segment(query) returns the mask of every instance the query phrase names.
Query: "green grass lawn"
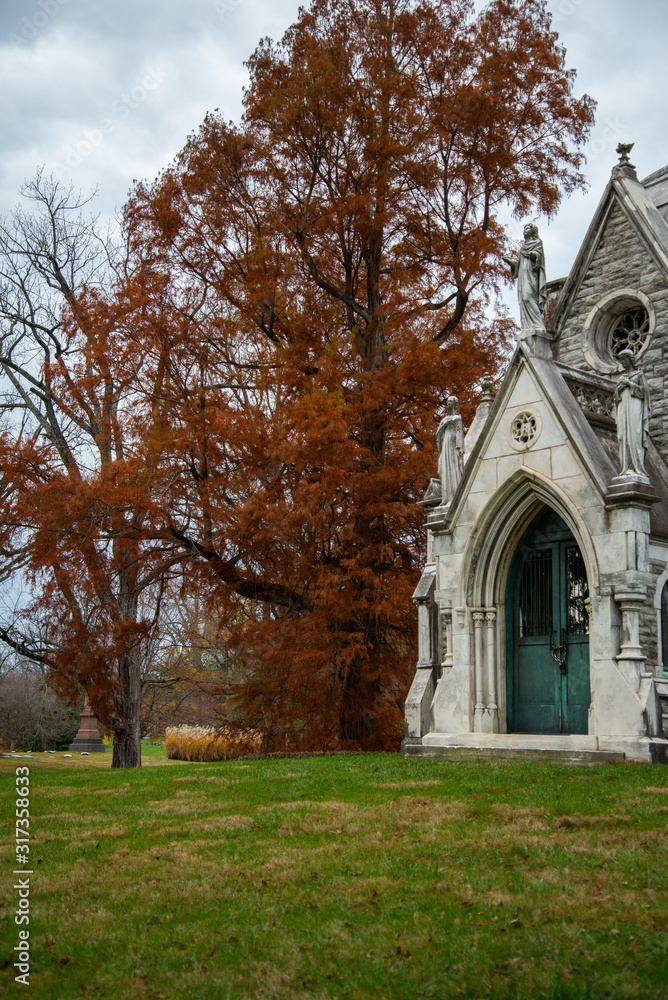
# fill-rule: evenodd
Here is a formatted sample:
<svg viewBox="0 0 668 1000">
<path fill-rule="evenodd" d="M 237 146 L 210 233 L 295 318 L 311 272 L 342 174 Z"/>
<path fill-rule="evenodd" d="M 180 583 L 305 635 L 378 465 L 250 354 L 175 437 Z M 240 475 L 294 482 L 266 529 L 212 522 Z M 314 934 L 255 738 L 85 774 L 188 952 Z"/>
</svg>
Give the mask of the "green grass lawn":
<svg viewBox="0 0 668 1000">
<path fill-rule="evenodd" d="M 665 999 L 668 995 L 668 768 L 623 764 L 590 769 L 531 763 L 494 765 L 407 760 L 397 755 L 364 755 L 201 764 L 166 763 L 160 747 L 147 747 L 140 771 L 110 771 L 110 752 L 99 758 L 0 760 L 2 795 L 0 958 L 0 996 L 46 1000 L 117 997 L 126 1000 L 258 998 L 288 1000 L 454 998 L 614 998 Z M 14 982 L 10 956 L 18 938 L 14 923 L 13 776 L 17 765 L 31 767 L 31 973 L 29 989 Z"/>
</svg>

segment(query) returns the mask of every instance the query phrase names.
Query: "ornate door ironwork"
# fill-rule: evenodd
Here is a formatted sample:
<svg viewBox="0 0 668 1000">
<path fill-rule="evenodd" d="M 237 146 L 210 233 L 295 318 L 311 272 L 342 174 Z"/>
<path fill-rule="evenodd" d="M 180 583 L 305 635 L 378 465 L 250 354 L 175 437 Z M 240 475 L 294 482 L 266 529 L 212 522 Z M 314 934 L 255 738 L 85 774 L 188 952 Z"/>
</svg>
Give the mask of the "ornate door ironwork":
<svg viewBox="0 0 668 1000">
<path fill-rule="evenodd" d="M 590 702 L 588 585 L 584 561 L 573 535 L 559 516 L 546 508 L 534 521 L 522 539 L 514 558 L 508 585 L 507 668 L 508 721 L 510 731 L 533 733 L 586 733 L 588 728 L 588 711 Z"/>
</svg>

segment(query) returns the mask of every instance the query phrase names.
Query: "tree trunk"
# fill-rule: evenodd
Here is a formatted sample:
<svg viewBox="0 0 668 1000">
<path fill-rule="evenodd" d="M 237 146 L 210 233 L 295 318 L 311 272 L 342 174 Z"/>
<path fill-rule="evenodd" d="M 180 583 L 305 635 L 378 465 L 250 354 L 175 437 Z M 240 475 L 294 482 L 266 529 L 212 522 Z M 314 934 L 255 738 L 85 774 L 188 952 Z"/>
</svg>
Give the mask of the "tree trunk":
<svg viewBox="0 0 668 1000">
<path fill-rule="evenodd" d="M 339 709 L 339 738 L 347 745 L 355 744 L 361 749 L 370 751 L 384 749 L 384 742 L 377 723 L 376 712 L 381 694 L 381 679 L 374 668 L 378 657 L 373 651 L 369 654 L 361 654 L 353 658 L 347 667 L 340 694 Z M 350 631 L 359 631 L 364 629 L 371 634 L 372 650 L 378 650 L 380 645 L 379 637 L 374 634 L 376 626 L 366 618 L 350 623 Z"/>
<path fill-rule="evenodd" d="M 119 676 L 122 686 L 119 701 L 119 723 L 113 728 L 113 747 L 112 768 L 141 767 L 140 721 L 141 717 L 141 687 L 139 658 L 139 650 L 133 650 L 119 661 Z"/>
<path fill-rule="evenodd" d="M 339 737 L 344 745 L 354 745 L 363 750 L 371 751 L 383 749 L 383 740 L 375 720 L 373 711 L 380 693 L 380 684 L 378 679 L 371 679 L 365 676 L 365 666 L 353 661 L 349 666 L 342 690 L 339 711 Z"/>
<path fill-rule="evenodd" d="M 364 633 L 371 647 L 366 654 L 355 656 L 349 664 L 341 687 L 339 707 L 339 737 L 345 744 L 355 744 L 366 751 L 384 749 L 384 738 L 378 726 L 376 713 L 382 698 L 382 682 L 376 670 L 382 643 L 382 629 L 378 622 L 375 607 L 378 597 L 373 584 L 359 579 L 357 586 L 356 617 L 341 626 L 341 632 Z M 371 570 L 376 580 L 381 579 L 384 568 L 379 561 L 379 555 L 392 541 L 383 516 L 373 517 L 358 515 L 355 520 L 357 543 L 354 560 L 360 569 Z M 364 415 L 364 442 L 377 467 L 383 464 L 385 441 L 385 420 L 380 414 Z"/>
<path fill-rule="evenodd" d="M 125 727 L 120 730 L 113 729 L 113 745 L 112 768 L 116 768 L 141 767 L 141 748 L 139 735 L 132 732 Z"/>
</svg>

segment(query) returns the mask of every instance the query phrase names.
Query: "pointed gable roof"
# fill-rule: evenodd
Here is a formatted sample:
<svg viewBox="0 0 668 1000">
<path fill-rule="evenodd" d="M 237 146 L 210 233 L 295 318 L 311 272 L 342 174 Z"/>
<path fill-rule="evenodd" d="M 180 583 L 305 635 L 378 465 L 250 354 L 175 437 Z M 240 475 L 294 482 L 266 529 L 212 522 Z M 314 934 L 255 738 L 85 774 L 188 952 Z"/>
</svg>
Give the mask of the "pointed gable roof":
<svg viewBox="0 0 668 1000">
<path fill-rule="evenodd" d="M 450 505 L 446 508 L 441 506 L 440 480 L 432 480 L 422 505 L 430 512 L 428 519 L 430 527 L 451 530 L 457 525 L 482 464 L 488 456 L 489 446 L 505 416 L 517 412 L 518 400 L 513 401 L 514 391 L 524 370 L 528 371 L 540 398 L 560 432 L 561 442 L 568 444 L 582 474 L 591 485 L 602 506 L 608 505 L 610 483 L 619 472 L 618 449 L 614 421 L 610 420 L 592 424 L 576 398 L 566 379 L 575 372 L 553 360 L 537 357 L 522 341 L 518 346 L 483 426 L 466 461 L 462 478 Z M 652 534 L 668 538 L 668 467 L 650 439 L 646 459 L 646 467 L 654 493 L 663 499 L 652 507 L 650 514 Z M 581 381 L 590 381 L 593 388 L 611 380 L 578 372 Z M 527 401 L 527 410 L 536 405 L 537 395 L 532 402 Z M 500 490 L 504 484 L 498 481 L 495 489 Z"/>
<path fill-rule="evenodd" d="M 561 431 L 562 441 L 570 444 L 581 469 L 604 504 L 608 486 L 617 471 L 606 451 L 567 384 L 556 361 L 536 357 L 524 344 L 519 343 L 505 377 L 493 402 L 483 428 L 467 461 L 461 481 L 448 509 L 439 508 L 429 519 L 432 524 L 439 522 L 447 527 L 456 524 L 491 441 L 506 412 L 517 407 L 512 402 L 513 392 L 524 369 L 528 370 L 544 404 L 548 407 L 552 418 Z"/>
<path fill-rule="evenodd" d="M 631 226 L 668 280 L 668 226 L 655 202 L 638 179 L 633 168 L 616 165 L 596 211 L 570 273 L 563 287 L 552 319 L 553 329 L 560 335 L 563 321 L 568 317 L 573 302 L 588 271 L 599 245 L 609 217 L 614 207 L 618 205 Z"/>
</svg>

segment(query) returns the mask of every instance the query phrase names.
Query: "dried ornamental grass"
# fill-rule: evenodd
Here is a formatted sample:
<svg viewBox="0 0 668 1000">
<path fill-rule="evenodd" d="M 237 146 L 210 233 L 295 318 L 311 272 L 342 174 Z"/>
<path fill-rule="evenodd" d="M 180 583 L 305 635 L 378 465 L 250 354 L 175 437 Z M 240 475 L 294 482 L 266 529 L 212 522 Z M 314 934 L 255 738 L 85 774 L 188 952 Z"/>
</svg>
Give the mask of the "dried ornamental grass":
<svg viewBox="0 0 668 1000">
<path fill-rule="evenodd" d="M 168 758 L 196 762 L 222 761 L 260 752 L 262 739 L 261 733 L 256 730 L 236 730 L 230 727 L 197 726 L 183 725 L 178 727 L 170 727 L 166 729 L 165 747 Z"/>
</svg>

